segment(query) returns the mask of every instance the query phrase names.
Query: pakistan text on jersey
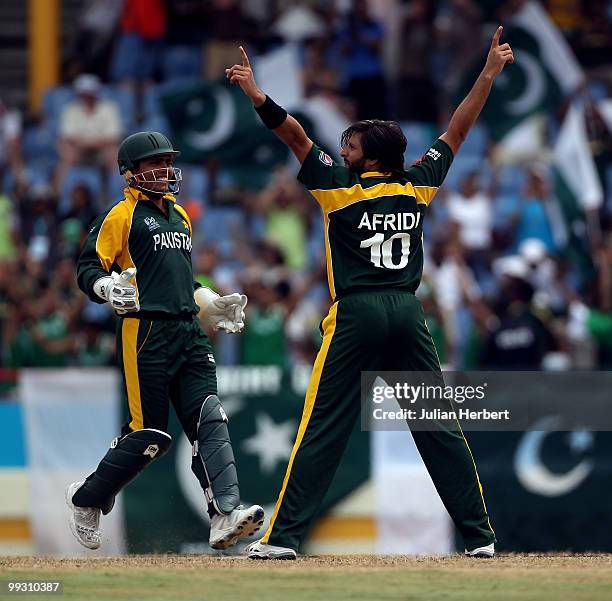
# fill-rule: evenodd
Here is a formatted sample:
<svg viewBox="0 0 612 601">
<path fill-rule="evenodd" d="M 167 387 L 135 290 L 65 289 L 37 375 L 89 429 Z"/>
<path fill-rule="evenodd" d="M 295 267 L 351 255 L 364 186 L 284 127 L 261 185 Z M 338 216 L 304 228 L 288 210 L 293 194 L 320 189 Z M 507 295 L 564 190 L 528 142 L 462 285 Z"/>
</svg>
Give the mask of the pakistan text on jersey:
<svg viewBox="0 0 612 601">
<path fill-rule="evenodd" d="M 192 244 L 191 237 L 187 234 L 176 232 L 162 232 L 153 235 L 154 247 L 154 251 L 165 248 L 180 249 L 191 252 L 192 248 Z"/>
<path fill-rule="evenodd" d="M 381 229 L 384 231 L 390 230 L 395 231 L 403 231 L 417 228 L 420 225 L 421 213 L 410 213 L 406 212 L 402 213 L 378 214 L 377 213 L 371 214 L 364 212 L 358 226 L 358 230 L 364 228 L 375 231 Z"/>
</svg>

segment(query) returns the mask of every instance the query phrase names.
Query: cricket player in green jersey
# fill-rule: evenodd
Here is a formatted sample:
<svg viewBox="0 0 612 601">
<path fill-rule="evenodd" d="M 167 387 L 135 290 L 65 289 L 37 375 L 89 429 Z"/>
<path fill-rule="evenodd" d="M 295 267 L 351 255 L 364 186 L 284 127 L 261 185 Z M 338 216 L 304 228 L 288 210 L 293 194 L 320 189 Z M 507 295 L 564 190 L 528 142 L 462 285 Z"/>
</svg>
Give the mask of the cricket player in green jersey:
<svg viewBox="0 0 612 601">
<path fill-rule="evenodd" d="M 328 282 L 333 304 L 322 324 L 323 342 L 314 365 L 301 420 L 282 487 L 267 531 L 261 540 L 246 546 L 247 556 L 254 559 L 293 559 L 329 486 L 361 408 L 360 373 L 366 371 L 423 371 L 441 378 L 439 360 L 418 299 L 414 294 L 420 282 L 423 265 L 422 228 L 426 210 L 444 179 L 454 157 L 486 102 L 494 79 L 514 57 L 509 44 L 499 44 L 501 26 L 494 34 L 485 67 L 469 93 L 453 114 L 447 131 L 435 142 L 418 163 L 404 170 L 405 138 L 397 122 L 368 120 L 355 123 L 341 135 L 343 165 L 337 164 L 307 136 L 301 125 L 257 86 L 246 53 L 241 46 L 242 63 L 225 70 L 230 82 L 239 85 L 252 102 L 265 125 L 287 144 L 302 165 L 298 177 L 320 205 L 324 219 Z M 462 431 L 454 427 L 412 432 L 417 447 L 446 508 L 464 539 L 467 555 L 493 557 L 495 536 L 491 526 L 474 460 Z"/>
<path fill-rule="evenodd" d="M 77 266 L 79 288 L 97 303 L 108 302 L 118 315 L 117 353 L 128 403 L 129 416 L 127 422 L 94 472 L 83 481 L 70 484 L 66 491 L 71 530 L 80 543 L 93 550 L 101 544 L 100 515 L 111 512 L 117 493 L 154 460 L 169 450 L 172 438 L 167 432 L 170 401 L 193 448 L 192 469 L 201 484 L 211 520 L 209 545 L 216 549 L 225 549 L 258 531 L 264 522 L 264 511 L 258 504 L 247 508 L 241 506 L 236 468 L 227 425 L 227 417 L 217 395 L 216 369 L 212 348 L 202 325 L 234 333 L 243 330 L 246 296 L 236 293 L 222 297 L 194 281 L 191 262 L 192 228 L 188 215 L 175 199 L 181 180 L 181 170 L 173 165 L 178 153 L 165 135 L 157 132 L 140 132 L 125 138 L 118 151 L 119 169 L 127 181 L 124 198 L 95 220 L 83 247 Z"/>
</svg>

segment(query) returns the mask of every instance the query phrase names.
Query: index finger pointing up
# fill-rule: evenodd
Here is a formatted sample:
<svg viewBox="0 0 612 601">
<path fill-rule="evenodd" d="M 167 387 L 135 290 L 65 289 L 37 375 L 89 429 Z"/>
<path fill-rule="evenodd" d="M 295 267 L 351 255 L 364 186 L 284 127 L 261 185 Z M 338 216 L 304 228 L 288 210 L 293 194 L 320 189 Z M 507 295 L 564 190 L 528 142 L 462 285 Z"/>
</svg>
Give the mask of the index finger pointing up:
<svg viewBox="0 0 612 601">
<path fill-rule="evenodd" d="M 502 31 L 503 31 L 503 27 L 499 26 L 493 36 L 491 47 L 493 48 L 498 46 Z"/>
<path fill-rule="evenodd" d="M 242 45 L 241 47 L 240 45 L 239 49 L 241 53 L 242 59 L 242 65 L 245 67 L 250 67 L 250 64 L 249 59 Z"/>
</svg>

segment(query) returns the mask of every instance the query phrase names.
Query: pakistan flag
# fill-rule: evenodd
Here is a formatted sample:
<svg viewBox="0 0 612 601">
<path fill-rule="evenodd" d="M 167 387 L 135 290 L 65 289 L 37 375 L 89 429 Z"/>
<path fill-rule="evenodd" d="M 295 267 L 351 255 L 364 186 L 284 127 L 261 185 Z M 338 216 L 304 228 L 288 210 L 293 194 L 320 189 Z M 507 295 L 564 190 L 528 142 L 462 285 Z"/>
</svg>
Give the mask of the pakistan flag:
<svg viewBox="0 0 612 601">
<path fill-rule="evenodd" d="M 303 410 L 304 396 L 311 372 L 309 366 L 297 366 L 289 370 L 274 366 L 220 366 L 217 371 L 220 398 L 229 420 L 228 424 L 240 485 L 241 500 L 246 504 L 260 503 L 266 512 L 266 527 L 281 489 Z M 156 461 L 125 489 L 122 498 L 125 517 L 127 550 L 131 553 L 212 553 L 208 543 L 209 523 L 203 491 L 191 470 L 192 448 L 182 431 L 175 414 L 170 412 L 169 431 L 174 441 L 168 453 Z M 358 422 L 349 440 L 345 456 L 323 501 L 319 518 L 329 513 L 340 502 L 348 498 L 370 478 L 370 456 L 369 433 L 362 431 Z"/>
<path fill-rule="evenodd" d="M 573 261 L 586 280 L 592 275 L 590 271 L 589 240 L 586 213 L 599 207 L 604 197 L 589 145 L 584 120 L 584 106 L 576 93 L 584 81 L 584 75 L 565 39 L 538 2 L 528 1 L 507 22 L 501 43 L 509 42 L 514 52 L 515 62 L 506 66 L 494 82 L 490 96 L 481 114 L 481 120 L 488 129 L 493 140 L 506 157 L 515 157 L 518 161 L 529 162 L 536 158 L 541 162 L 550 162 L 555 200 L 559 211 L 554 214 L 558 232 L 563 232 L 557 239 L 560 252 Z M 539 115 L 550 115 L 556 118 L 567 102 L 567 107 L 560 129 L 555 138 L 542 144 L 540 128 L 534 126 L 538 120 L 530 118 Z M 482 67 L 481 63 L 474 72 L 467 74 L 461 94 L 466 94 Z M 546 148 L 551 143 L 553 147 L 552 157 L 548 157 Z"/>
<path fill-rule="evenodd" d="M 527 118 L 534 114 L 555 111 L 564 97 L 574 92 L 584 80 L 582 71 L 566 41 L 538 2 L 527 2 L 507 23 L 500 43 L 509 42 L 514 51 L 515 63 L 506 66 L 495 82 L 481 117 L 495 141 L 500 141 L 503 137 Z M 462 98 L 471 85 L 483 65 L 479 65 L 476 71 L 469 74 L 460 93 Z"/>
<path fill-rule="evenodd" d="M 274 166 L 288 162 L 289 150 L 272 132 L 265 127 L 254 110 L 252 104 L 239 87 L 225 82 L 189 85 L 161 96 L 161 105 L 172 130 L 174 143 L 181 151 L 181 161 L 198 164 L 211 159 L 217 160 L 224 169 L 228 169 L 239 183 L 248 187 L 257 188 L 265 184 Z M 311 120 L 304 112 L 297 111 L 292 113 L 301 123 L 311 136 L 314 128 Z"/>
</svg>

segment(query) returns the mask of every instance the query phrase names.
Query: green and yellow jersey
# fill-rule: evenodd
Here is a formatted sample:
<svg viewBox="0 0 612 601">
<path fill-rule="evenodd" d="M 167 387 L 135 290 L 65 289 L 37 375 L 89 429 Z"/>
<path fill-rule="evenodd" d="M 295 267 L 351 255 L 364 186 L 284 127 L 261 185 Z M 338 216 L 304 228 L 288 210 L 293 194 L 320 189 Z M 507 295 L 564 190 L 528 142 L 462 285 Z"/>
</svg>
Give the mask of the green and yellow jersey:
<svg viewBox="0 0 612 601">
<path fill-rule="evenodd" d="M 192 243 L 192 226 L 186 211 L 177 204 L 175 198 L 169 194 L 163 197 L 169 211 L 167 216 L 144 194 L 135 188 L 129 187 L 125 189 L 125 198 L 96 219 L 87 237 L 77 264 L 78 287 L 94 301 L 100 303 L 105 302 L 93 292 L 93 285 L 98 279 L 109 275 L 111 271 L 120 272 L 131 267 L 136 267 L 137 271 L 135 278 L 141 312 L 160 312 L 174 315 L 187 314 L 197 314 L 198 308 L 194 300 L 193 291 L 200 285 L 193 280 L 191 257 Z"/>
<path fill-rule="evenodd" d="M 328 282 L 332 299 L 338 299 L 352 292 L 381 289 L 399 289 L 414 293 L 420 282 L 423 266 L 422 227 L 426 209 L 442 183 L 453 160 L 453 153 L 445 142 L 438 139 L 421 159 L 401 175 L 376 172 L 357 174 L 336 163 L 315 144 L 303 162 L 298 178 L 317 200 L 323 212 L 325 227 L 325 239 Z"/>
</svg>

